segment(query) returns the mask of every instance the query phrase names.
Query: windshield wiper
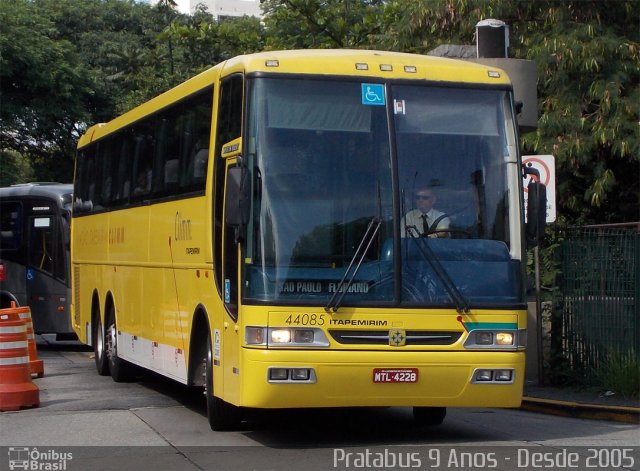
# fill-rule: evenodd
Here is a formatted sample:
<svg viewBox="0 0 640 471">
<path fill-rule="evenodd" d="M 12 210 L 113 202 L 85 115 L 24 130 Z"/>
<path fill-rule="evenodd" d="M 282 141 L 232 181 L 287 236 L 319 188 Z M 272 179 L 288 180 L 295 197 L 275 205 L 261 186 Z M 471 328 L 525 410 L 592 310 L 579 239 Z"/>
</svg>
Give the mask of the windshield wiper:
<svg viewBox="0 0 640 471">
<path fill-rule="evenodd" d="M 376 188 L 377 206 L 377 215 L 371 219 L 357 249 L 352 257 L 343 277 L 337 286 L 336 290 L 324 309 L 327 312 L 337 312 L 345 296 L 352 284 L 368 251 L 376 236 L 382 223 L 382 206 L 380 182 L 378 179 Z M 349 274 L 352 267 L 356 260 L 358 260 L 357 264 L 349 277 Z"/>
<path fill-rule="evenodd" d="M 439 279 L 447 292 L 456 305 L 456 311 L 459 313 L 470 313 L 469 303 L 457 287 L 431 248 L 428 243 L 427 238 L 423 237 L 418 237 L 419 232 L 415 226 L 407 226 L 405 230 L 415 242 L 423 258 L 428 262 Z"/>
<path fill-rule="evenodd" d="M 337 312 L 337 311 L 356 276 L 369 249 L 377 234 L 382 222 L 380 217 L 376 216 L 369 223 L 364 235 L 347 268 L 343 277 L 337 286 L 336 290 L 326 306 L 324 308 L 326 312 Z M 350 276 L 351 270 L 357 259 L 357 263 L 353 271 Z"/>
</svg>

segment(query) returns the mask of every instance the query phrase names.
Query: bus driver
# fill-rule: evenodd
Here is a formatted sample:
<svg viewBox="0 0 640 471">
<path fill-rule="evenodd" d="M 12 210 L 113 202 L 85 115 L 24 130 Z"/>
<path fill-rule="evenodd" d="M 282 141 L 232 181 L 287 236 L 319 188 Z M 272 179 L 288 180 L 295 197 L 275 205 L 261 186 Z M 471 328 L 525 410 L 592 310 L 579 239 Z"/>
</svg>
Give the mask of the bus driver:
<svg viewBox="0 0 640 471">
<path fill-rule="evenodd" d="M 414 195 L 415 203 L 415 209 L 408 212 L 401 222 L 401 227 L 402 237 L 410 235 L 434 238 L 449 236 L 447 231 L 450 225 L 450 220 L 440 211 L 434 208 L 435 203 L 437 199 L 432 189 L 427 186 L 421 186 L 416 191 Z"/>
</svg>

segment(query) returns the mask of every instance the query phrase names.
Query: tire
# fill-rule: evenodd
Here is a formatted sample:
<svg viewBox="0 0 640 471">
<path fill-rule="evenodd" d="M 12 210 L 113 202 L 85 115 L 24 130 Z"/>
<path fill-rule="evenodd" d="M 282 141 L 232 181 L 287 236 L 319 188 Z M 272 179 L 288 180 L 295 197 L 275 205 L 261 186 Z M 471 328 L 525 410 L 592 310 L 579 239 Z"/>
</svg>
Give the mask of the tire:
<svg viewBox="0 0 640 471">
<path fill-rule="evenodd" d="M 93 343 L 95 363 L 98 374 L 102 376 L 106 376 L 110 374 L 108 358 L 106 353 L 105 332 L 100 317 L 100 313 L 97 313 L 93 330 Z"/>
<path fill-rule="evenodd" d="M 213 395 L 213 355 L 210 334 L 207 337 L 207 353 L 204 360 L 205 364 L 205 380 L 204 393 L 206 398 L 208 422 L 212 430 L 217 431 L 227 431 L 237 429 L 240 423 L 240 416 L 238 407 L 232 405 Z"/>
<path fill-rule="evenodd" d="M 420 424 L 426 426 L 437 426 L 442 424 L 445 418 L 446 414 L 446 408 L 442 407 L 413 407 L 413 412 L 414 420 Z"/>
<path fill-rule="evenodd" d="M 108 363 L 108 367 L 112 378 L 115 382 L 126 382 L 132 379 L 132 365 L 118 357 L 117 346 L 117 331 L 114 306 L 110 306 L 109 311 L 107 314 L 107 328 L 105 332 L 105 350 Z"/>
</svg>

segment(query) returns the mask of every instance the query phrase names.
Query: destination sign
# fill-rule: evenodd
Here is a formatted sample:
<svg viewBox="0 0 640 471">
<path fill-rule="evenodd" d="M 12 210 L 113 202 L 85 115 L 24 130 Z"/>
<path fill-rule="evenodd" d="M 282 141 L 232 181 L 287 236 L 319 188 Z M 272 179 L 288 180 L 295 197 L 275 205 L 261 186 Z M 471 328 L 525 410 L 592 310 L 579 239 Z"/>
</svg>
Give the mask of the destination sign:
<svg viewBox="0 0 640 471">
<path fill-rule="evenodd" d="M 278 290 L 280 294 L 296 294 L 303 293 L 318 294 L 325 293 L 330 294 L 338 292 L 338 287 L 340 283 L 336 281 L 299 280 L 287 280 L 282 282 Z M 370 283 L 366 281 L 354 282 L 347 288 L 347 284 L 344 284 L 339 292 L 354 293 L 365 294 L 369 292 L 370 287 Z"/>
</svg>

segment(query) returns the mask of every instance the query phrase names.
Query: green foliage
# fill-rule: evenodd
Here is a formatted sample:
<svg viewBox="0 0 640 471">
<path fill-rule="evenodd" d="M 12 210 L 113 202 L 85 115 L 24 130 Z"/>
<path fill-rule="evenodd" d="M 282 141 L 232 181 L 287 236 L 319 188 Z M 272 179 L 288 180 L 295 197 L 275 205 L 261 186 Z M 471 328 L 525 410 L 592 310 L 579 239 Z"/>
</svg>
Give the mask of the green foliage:
<svg viewBox="0 0 640 471">
<path fill-rule="evenodd" d="M 619 395 L 629 397 L 638 397 L 640 390 L 640 363 L 635 352 L 631 351 L 627 355 L 623 355 L 616 353 L 610 355 L 604 365 L 596 371 L 596 375 L 601 391 L 611 391 Z"/>
<path fill-rule="evenodd" d="M 364 48 L 374 46 L 372 40 L 381 33 L 379 16 L 384 0 L 265 0 L 262 5 L 267 31 L 267 48 L 272 49 L 338 48 Z"/>
<path fill-rule="evenodd" d="M 16 151 L 10 150 L 0 150 L 0 160 L 2 163 L 0 166 L 0 187 L 4 187 L 19 183 L 29 182 L 34 180 L 35 176 L 34 172 L 30 165 L 29 161 Z"/>
<path fill-rule="evenodd" d="M 184 16 L 176 17 L 158 36 L 159 41 L 171 42 L 174 53 L 173 59 L 177 65 L 175 75 L 177 83 L 234 56 L 248 53 L 257 52 L 264 49 L 264 28 L 258 18 L 248 17 L 229 18 L 218 23 L 205 9 L 199 9 L 192 17 Z"/>
<path fill-rule="evenodd" d="M 27 158 L 37 173 L 37 180 L 71 181 L 76 140 L 89 125 L 109 120 L 228 57 L 264 49 L 264 28 L 258 18 L 237 18 L 219 23 L 203 8 L 192 16 L 176 13 L 173 0 L 163 0 L 156 7 L 128 0 L 0 0 L 0 75 L 2 94 L 0 148 L 17 152 Z"/>
<path fill-rule="evenodd" d="M 2 30 L 0 37 L 0 50 L 2 54 L 0 61 L 0 79 L 2 83 L 2 106 L 0 112 L 2 123 L 1 145 L 3 149 L 11 149 L 27 154 L 41 154 L 48 149 L 69 149 L 72 145 L 73 136 L 78 119 L 88 118 L 85 105 L 91 94 L 91 84 L 81 58 L 70 41 L 56 36 L 55 25 L 48 16 L 39 14 L 32 3 L 24 0 L 2 1 L 0 11 L 0 23 Z"/>
<path fill-rule="evenodd" d="M 0 148 L 19 152 L 30 161 L 38 180 L 71 181 L 76 140 L 88 124 L 111 119 L 115 114 L 118 98 L 123 94 L 106 79 L 108 51 L 123 49 L 122 43 L 139 41 L 135 33 L 143 31 L 143 22 L 136 22 L 136 14 L 142 7 L 132 2 L 89 0 L 0 0 L 0 23 L 2 30 L 0 37 L 2 94 Z"/>
<path fill-rule="evenodd" d="M 640 138 L 637 125 L 638 115 L 640 69 L 638 35 L 636 27 L 621 28 L 619 19 L 632 14 L 632 2 L 618 2 L 601 4 L 569 2 L 566 8 L 550 5 L 548 15 L 557 21 L 523 37 L 524 58 L 537 60 L 539 75 L 539 97 L 540 111 L 539 128 L 535 133 L 524 137 L 523 145 L 530 153 L 550 153 L 556 156 L 558 207 L 572 223 L 599 223 L 632 221 L 638 219 L 640 152 Z"/>
</svg>

